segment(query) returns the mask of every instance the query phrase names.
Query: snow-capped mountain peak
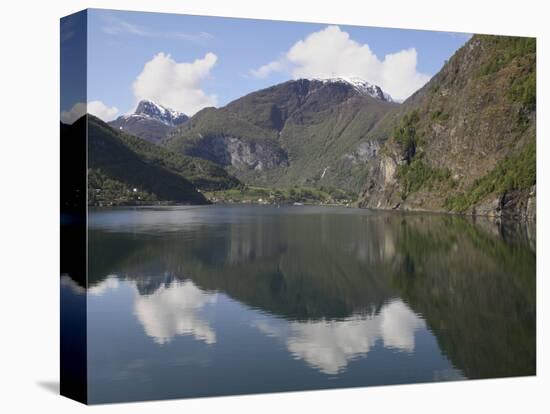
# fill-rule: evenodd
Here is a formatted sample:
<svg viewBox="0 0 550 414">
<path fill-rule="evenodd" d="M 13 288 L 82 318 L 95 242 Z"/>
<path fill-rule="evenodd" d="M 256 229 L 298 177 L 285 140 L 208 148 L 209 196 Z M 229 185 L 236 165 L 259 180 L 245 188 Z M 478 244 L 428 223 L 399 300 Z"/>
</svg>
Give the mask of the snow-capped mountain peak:
<svg viewBox="0 0 550 414">
<path fill-rule="evenodd" d="M 351 85 L 354 89 L 363 94 L 379 99 L 389 102 L 394 102 L 393 98 L 388 94 L 386 93 L 377 85 L 372 84 L 369 82 L 357 77 L 345 77 L 341 77 L 327 78 L 312 78 L 312 80 L 320 81 L 324 83 L 343 83 Z"/>
<path fill-rule="evenodd" d="M 184 113 L 179 112 L 158 104 L 150 100 L 141 100 L 138 104 L 134 114 L 128 116 L 143 116 L 157 120 L 169 126 L 175 126 L 185 122 L 188 118 Z"/>
<path fill-rule="evenodd" d="M 164 139 L 169 131 L 182 124 L 189 119 L 187 115 L 158 104 L 150 100 L 141 100 L 138 104 L 134 112 L 120 116 L 108 124 L 113 127 L 152 142 L 157 143 Z"/>
</svg>

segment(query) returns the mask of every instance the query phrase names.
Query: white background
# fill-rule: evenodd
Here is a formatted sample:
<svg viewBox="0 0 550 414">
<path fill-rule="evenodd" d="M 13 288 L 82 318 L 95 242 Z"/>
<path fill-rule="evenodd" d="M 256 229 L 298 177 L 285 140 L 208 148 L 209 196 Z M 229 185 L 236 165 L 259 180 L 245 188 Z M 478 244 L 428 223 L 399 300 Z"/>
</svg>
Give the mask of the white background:
<svg viewBox="0 0 550 414">
<path fill-rule="evenodd" d="M 542 275 L 549 267 L 549 253 L 541 254 L 548 236 L 548 167 L 549 145 L 543 139 L 549 128 L 543 121 L 549 119 L 548 84 L 550 34 L 548 30 L 550 12 L 543 9 L 546 1 L 418 0 L 391 0 L 370 2 L 366 0 L 301 1 L 297 0 L 256 1 L 234 0 L 107 0 L 103 1 L 57 0 L 46 1 L 6 0 L 1 3 L 0 72 L 0 198 L 0 308 L 0 411 L 4 413 L 25 412 L 79 412 L 85 409 L 103 413 L 136 412 L 242 412 L 281 413 L 357 411 L 460 413 L 496 412 L 501 413 L 550 412 L 548 301 L 550 294 Z M 449 384 L 413 385 L 330 391 L 108 405 L 89 408 L 59 396 L 52 390 L 58 380 L 58 326 L 59 236 L 58 226 L 59 192 L 59 112 L 59 17 L 90 7 L 289 20 L 484 33 L 538 36 L 538 232 L 537 236 L 538 258 L 538 374 L 536 378 L 470 381 Z"/>
</svg>

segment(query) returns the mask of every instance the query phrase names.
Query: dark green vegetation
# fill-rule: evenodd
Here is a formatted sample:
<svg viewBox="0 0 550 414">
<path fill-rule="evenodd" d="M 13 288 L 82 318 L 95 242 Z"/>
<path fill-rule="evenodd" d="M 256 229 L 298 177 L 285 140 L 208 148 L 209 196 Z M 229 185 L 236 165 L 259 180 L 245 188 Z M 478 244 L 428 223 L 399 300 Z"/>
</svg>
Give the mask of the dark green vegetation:
<svg viewBox="0 0 550 414">
<path fill-rule="evenodd" d="M 381 155 L 367 166 L 366 184 L 359 204 L 366 207 L 432 210 L 495 215 L 509 215 L 525 218 L 535 218 L 534 187 L 536 183 L 536 41 L 532 38 L 474 35 L 426 85 L 393 111 L 384 117 L 369 135 L 374 138 L 382 137 Z"/>
<path fill-rule="evenodd" d="M 321 188 L 308 187 L 274 188 L 251 186 L 245 185 L 241 187 L 222 191 L 209 192 L 205 193 L 206 197 L 213 202 L 217 203 L 274 204 L 289 204 L 296 203 L 330 205 L 344 205 L 348 206 L 355 201 L 356 195 L 352 192 L 342 190 L 333 188 L 319 187 Z"/>
<path fill-rule="evenodd" d="M 423 189 L 427 191 L 434 192 L 437 188 L 441 191 L 448 191 L 449 187 L 453 187 L 457 184 L 452 180 L 450 170 L 446 168 L 435 168 L 430 166 L 422 161 L 421 155 L 413 160 L 409 165 L 399 165 L 397 170 L 396 177 L 402 182 L 401 199 L 405 201 L 408 195 L 419 191 Z"/>
<path fill-rule="evenodd" d="M 431 119 L 432 117 L 432 121 L 438 122 L 442 122 L 446 121 L 450 118 L 450 114 L 446 113 L 445 113 L 441 110 L 435 110 L 437 111 L 432 112 Z"/>
<path fill-rule="evenodd" d="M 520 69 L 519 73 L 513 75 L 510 80 L 508 96 L 512 102 L 517 103 L 521 106 L 517 118 L 518 128 L 522 129 L 527 127 L 529 122 L 529 113 L 536 109 L 536 40 L 532 38 L 499 36 L 482 36 L 483 40 L 497 51 L 492 59 L 481 67 L 478 76 L 488 76 L 507 69 L 507 67 L 513 64 Z"/>
<path fill-rule="evenodd" d="M 415 193 L 423 189 L 427 191 L 433 192 L 437 190 L 442 191 L 446 191 L 451 187 L 457 184 L 452 180 L 449 168 L 441 168 L 433 167 L 423 161 L 424 154 L 421 152 L 417 154 L 417 150 L 423 143 L 417 132 L 417 125 L 420 119 L 418 112 L 414 110 L 402 118 L 399 126 L 394 129 L 392 138 L 400 149 L 402 163 L 397 166 L 396 177 L 402 183 L 401 188 L 401 199 L 405 201 L 410 194 Z M 439 110 L 432 112 L 432 120 L 445 120 L 449 118 Z"/>
<path fill-rule="evenodd" d="M 126 205 L 155 204 L 160 202 L 155 193 L 148 192 L 142 189 L 144 187 L 134 187 L 129 183 L 122 182 L 111 178 L 99 169 L 88 169 L 88 204 L 95 206 Z"/>
<path fill-rule="evenodd" d="M 195 158 L 179 154 L 129 134 L 113 131 L 120 140 L 129 148 L 139 155 L 147 162 L 152 165 L 158 166 L 176 173 L 190 181 L 198 188 L 204 191 L 224 190 L 237 187 L 241 184 L 236 178 L 227 173 L 227 171 L 220 166 L 210 161 L 199 158 Z"/>
<path fill-rule="evenodd" d="M 402 154 L 402 159 L 407 163 L 405 164 L 410 165 L 413 158 L 416 154 L 416 149 L 419 144 L 420 139 L 417 135 L 416 126 L 419 121 L 419 116 L 417 111 L 415 110 L 403 117 L 399 126 L 395 128 L 392 136 L 395 141 L 401 148 Z"/>
<path fill-rule="evenodd" d="M 116 131 L 95 117 L 89 115 L 80 119 L 70 127 L 76 128 L 80 125 L 87 122 L 88 134 L 88 165 L 89 181 L 88 192 L 89 196 L 88 203 L 92 205 L 147 204 L 155 201 L 197 204 L 204 204 L 208 202 L 204 196 L 196 190 L 195 186 L 181 175 L 162 166 L 151 162 L 127 144 L 135 138 Z"/>
<path fill-rule="evenodd" d="M 529 192 L 536 181 L 536 153 L 535 142 L 531 141 L 519 154 L 514 154 L 499 162 L 495 168 L 489 173 L 474 182 L 472 186 L 464 193 L 454 196 L 449 197 L 446 202 L 446 206 L 449 210 L 459 212 L 464 212 L 476 205 L 481 200 L 492 194 L 505 194 L 512 191 L 518 191 L 524 194 Z"/>
<path fill-rule="evenodd" d="M 112 128 L 93 116 L 88 116 L 89 156 L 88 188 L 89 204 L 94 205 L 181 203 L 202 204 L 208 201 L 197 189 L 204 191 L 225 190 L 241 186 L 240 182 L 219 165 L 200 158 L 194 158 L 173 152 L 140 138 Z"/>
<path fill-rule="evenodd" d="M 536 53 L 536 41 L 534 38 L 501 36 L 481 35 L 477 37 L 482 40 L 486 45 L 494 50 L 493 57 L 481 66 L 478 72 L 478 76 L 487 76 L 498 72 L 507 66 L 515 60 L 524 58 L 531 59 Z"/>
</svg>

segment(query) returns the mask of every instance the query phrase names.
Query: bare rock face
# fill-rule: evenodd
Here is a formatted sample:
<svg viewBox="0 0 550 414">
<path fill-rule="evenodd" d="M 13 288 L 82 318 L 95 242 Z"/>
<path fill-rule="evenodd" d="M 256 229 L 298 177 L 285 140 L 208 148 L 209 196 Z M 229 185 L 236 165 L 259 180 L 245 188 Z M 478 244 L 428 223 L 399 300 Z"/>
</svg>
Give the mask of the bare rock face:
<svg viewBox="0 0 550 414">
<path fill-rule="evenodd" d="M 382 181 L 384 186 L 389 186 L 395 182 L 395 175 L 397 167 L 397 163 L 392 158 L 387 156 L 382 156 L 380 165 L 381 167 Z"/>
<path fill-rule="evenodd" d="M 534 185 L 531 189 L 527 202 L 525 213 L 526 218 L 530 220 L 535 220 L 536 218 L 536 185 Z"/>
<path fill-rule="evenodd" d="M 366 189 L 362 195 L 362 202 L 359 206 L 381 209 L 395 209 L 400 207 L 401 202 L 397 192 L 396 179 L 396 173 L 398 164 L 392 157 L 385 155 L 381 155 L 378 161 L 371 167 L 369 184 L 367 185 Z"/>
<path fill-rule="evenodd" d="M 352 153 L 344 154 L 343 159 L 349 161 L 352 165 L 365 164 L 372 160 L 376 158 L 380 149 L 380 143 L 375 140 L 369 140 L 367 141 L 363 141 L 358 144 L 356 150 Z"/>
<path fill-rule="evenodd" d="M 476 215 L 480 215 L 492 217 L 500 217 L 502 214 L 503 201 L 503 197 L 499 196 L 495 196 L 488 199 L 477 206 L 471 212 Z"/>
<path fill-rule="evenodd" d="M 483 215 L 491 217 L 504 218 L 511 218 L 531 221 L 536 220 L 536 186 L 534 186 L 528 191 L 512 191 L 496 196 L 491 196 L 476 206 L 470 213 L 476 215 Z"/>
<path fill-rule="evenodd" d="M 273 169 L 277 167 L 288 165 L 288 155 L 276 143 L 266 140 L 252 141 L 233 136 L 222 136 L 218 135 L 204 138 L 187 153 L 189 155 L 213 161 L 222 166 L 231 166 L 238 170 L 250 170 L 263 171 Z"/>
</svg>

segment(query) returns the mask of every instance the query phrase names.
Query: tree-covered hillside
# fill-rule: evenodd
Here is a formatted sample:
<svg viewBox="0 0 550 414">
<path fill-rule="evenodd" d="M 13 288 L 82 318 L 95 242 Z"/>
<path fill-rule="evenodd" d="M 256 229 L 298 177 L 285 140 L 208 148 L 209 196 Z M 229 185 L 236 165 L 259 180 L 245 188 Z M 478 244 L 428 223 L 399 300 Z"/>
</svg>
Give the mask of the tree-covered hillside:
<svg viewBox="0 0 550 414">
<path fill-rule="evenodd" d="M 221 166 L 213 162 L 200 158 L 187 156 L 170 150 L 137 137 L 117 130 L 111 129 L 111 133 L 115 134 L 117 138 L 133 151 L 141 156 L 148 163 L 167 169 L 180 175 L 190 181 L 198 188 L 204 191 L 225 190 L 238 187 L 241 185 L 238 179 L 231 175 Z"/>
<path fill-rule="evenodd" d="M 96 205 L 141 204 L 159 202 L 168 202 L 192 204 L 205 204 L 209 202 L 195 187 L 191 182 L 180 175 L 160 165 L 152 163 L 142 155 L 134 151 L 117 132 L 100 120 L 90 115 L 86 115 L 72 125 L 70 129 L 87 128 L 88 134 L 88 204 Z"/>
</svg>

